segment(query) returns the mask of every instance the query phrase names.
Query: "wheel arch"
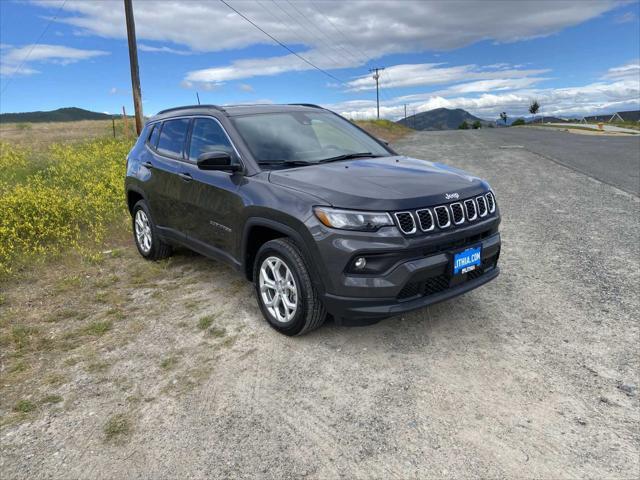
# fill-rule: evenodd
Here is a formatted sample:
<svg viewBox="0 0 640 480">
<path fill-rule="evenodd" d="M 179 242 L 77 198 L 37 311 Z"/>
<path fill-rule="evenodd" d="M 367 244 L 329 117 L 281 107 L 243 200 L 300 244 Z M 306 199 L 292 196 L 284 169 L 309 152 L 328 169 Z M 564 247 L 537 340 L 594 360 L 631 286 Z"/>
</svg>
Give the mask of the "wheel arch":
<svg viewBox="0 0 640 480">
<path fill-rule="evenodd" d="M 253 268 L 256 254 L 262 245 L 268 241 L 278 238 L 288 238 L 292 240 L 301 251 L 314 281 L 314 285 L 324 293 L 324 286 L 320 279 L 314 257 L 311 253 L 303 237 L 300 233 L 290 226 L 274 220 L 263 218 L 254 217 L 247 220 L 243 231 L 241 253 L 242 251 L 243 270 L 246 277 L 249 281 L 253 281 Z"/>
</svg>

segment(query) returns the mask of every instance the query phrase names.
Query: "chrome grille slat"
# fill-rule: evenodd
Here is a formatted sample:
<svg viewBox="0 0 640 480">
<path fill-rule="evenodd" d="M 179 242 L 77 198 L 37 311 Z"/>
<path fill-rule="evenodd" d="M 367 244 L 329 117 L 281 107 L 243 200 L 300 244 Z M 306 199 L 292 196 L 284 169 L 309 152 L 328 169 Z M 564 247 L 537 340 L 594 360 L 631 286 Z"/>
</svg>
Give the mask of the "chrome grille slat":
<svg viewBox="0 0 640 480">
<path fill-rule="evenodd" d="M 476 198 L 476 202 L 478 209 L 477 214 L 481 217 L 485 217 L 488 213 L 487 202 L 485 198 L 486 197 L 480 196 Z"/>
<path fill-rule="evenodd" d="M 418 218 L 421 230 L 424 232 L 432 231 L 435 227 L 434 218 L 433 220 L 433 215 L 429 209 L 421 209 L 416 211 L 416 214 Z"/>
<path fill-rule="evenodd" d="M 443 229 L 448 227 L 451 225 L 451 221 L 448 207 L 443 205 L 444 206 L 438 206 L 434 208 L 434 212 L 435 212 L 438 225 L 439 228 Z"/>
<path fill-rule="evenodd" d="M 476 202 L 472 199 L 468 199 L 464 201 L 464 204 L 466 212 L 466 216 L 468 221 L 472 221 L 476 220 L 477 216 L 477 211 L 475 203 Z"/>
<path fill-rule="evenodd" d="M 398 225 L 401 231 L 406 234 L 412 234 L 416 232 L 416 225 L 413 216 L 410 212 L 398 212 L 394 214 L 394 215 L 398 223 Z"/>
<path fill-rule="evenodd" d="M 495 198 L 492 192 L 488 192 L 485 196 L 487 203 L 489 213 L 494 213 L 496 208 L 496 205 Z"/>
<path fill-rule="evenodd" d="M 453 223 L 457 225 L 464 223 L 465 219 L 464 211 L 461 202 L 457 202 L 450 204 L 452 214 Z"/>
</svg>

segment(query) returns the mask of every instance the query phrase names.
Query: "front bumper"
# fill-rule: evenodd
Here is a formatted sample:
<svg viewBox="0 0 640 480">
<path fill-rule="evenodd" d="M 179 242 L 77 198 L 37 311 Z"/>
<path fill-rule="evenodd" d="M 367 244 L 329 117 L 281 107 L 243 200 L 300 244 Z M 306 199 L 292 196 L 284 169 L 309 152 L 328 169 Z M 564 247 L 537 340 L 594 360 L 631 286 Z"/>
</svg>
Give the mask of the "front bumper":
<svg viewBox="0 0 640 480">
<path fill-rule="evenodd" d="M 460 248 L 445 250 L 421 258 L 408 261 L 399 265 L 386 275 L 375 277 L 349 277 L 349 283 L 358 283 L 361 291 L 366 294 L 358 296 L 341 296 L 330 293 L 324 293 L 324 305 L 328 312 L 340 323 L 367 324 L 391 316 L 422 308 L 435 303 L 446 300 L 474 289 L 496 278 L 500 271 L 497 265 L 501 246 L 500 234 L 496 232 L 477 243 L 482 245 L 481 267 L 474 271 L 454 277 L 451 273 L 453 256 Z"/>
</svg>

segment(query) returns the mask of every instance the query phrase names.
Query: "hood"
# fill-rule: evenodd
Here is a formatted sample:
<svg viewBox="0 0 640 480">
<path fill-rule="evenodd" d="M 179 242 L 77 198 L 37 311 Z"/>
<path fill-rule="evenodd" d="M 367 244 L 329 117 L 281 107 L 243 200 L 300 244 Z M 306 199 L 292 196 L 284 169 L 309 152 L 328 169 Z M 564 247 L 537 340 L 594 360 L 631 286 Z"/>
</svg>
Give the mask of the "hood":
<svg viewBox="0 0 640 480">
<path fill-rule="evenodd" d="M 270 172 L 269 179 L 272 183 L 304 192 L 324 199 L 327 205 L 342 208 L 373 210 L 398 210 L 432 206 L 455 201 L 455 197 L 446 199 L 445 194 L 457 194 L 462 199 L 486 192 L 489 188 L 486 182 L 463 171 L 445 165 L 402 156 L 361 159 L 328 163 Z"/>
</svg>

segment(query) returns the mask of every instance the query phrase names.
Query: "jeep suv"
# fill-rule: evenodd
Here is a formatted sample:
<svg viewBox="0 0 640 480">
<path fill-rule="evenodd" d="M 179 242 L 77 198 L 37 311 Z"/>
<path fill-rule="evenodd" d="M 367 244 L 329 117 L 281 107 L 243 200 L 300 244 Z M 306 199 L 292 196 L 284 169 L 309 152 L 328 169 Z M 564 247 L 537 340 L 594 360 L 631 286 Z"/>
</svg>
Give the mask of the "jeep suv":
<svg viewBox="0 0 640 480">
<path fill-rule="evenodd" d="M 156 260 L 169 256 L 173 246 L 181 245 L 207 256 L 227 262 L 253 282 L 259 307 L 271 326 L 285 335 L 301 335 L 321 325 L 328 313 L 340 324 L 366 324 L 460 295 L 495 278 L 499 272 L 497 264 L 500 251 L 499 212 L 493 192 L 485 181 L 452 167 L 399 155 L 384 143 L 337 114 L 314 105 L 301 105 L 187 106 L 162 111 L 149 120 L 127 159 L 126 194 L 137 249 L 145 259 Z"/>
</svg>

